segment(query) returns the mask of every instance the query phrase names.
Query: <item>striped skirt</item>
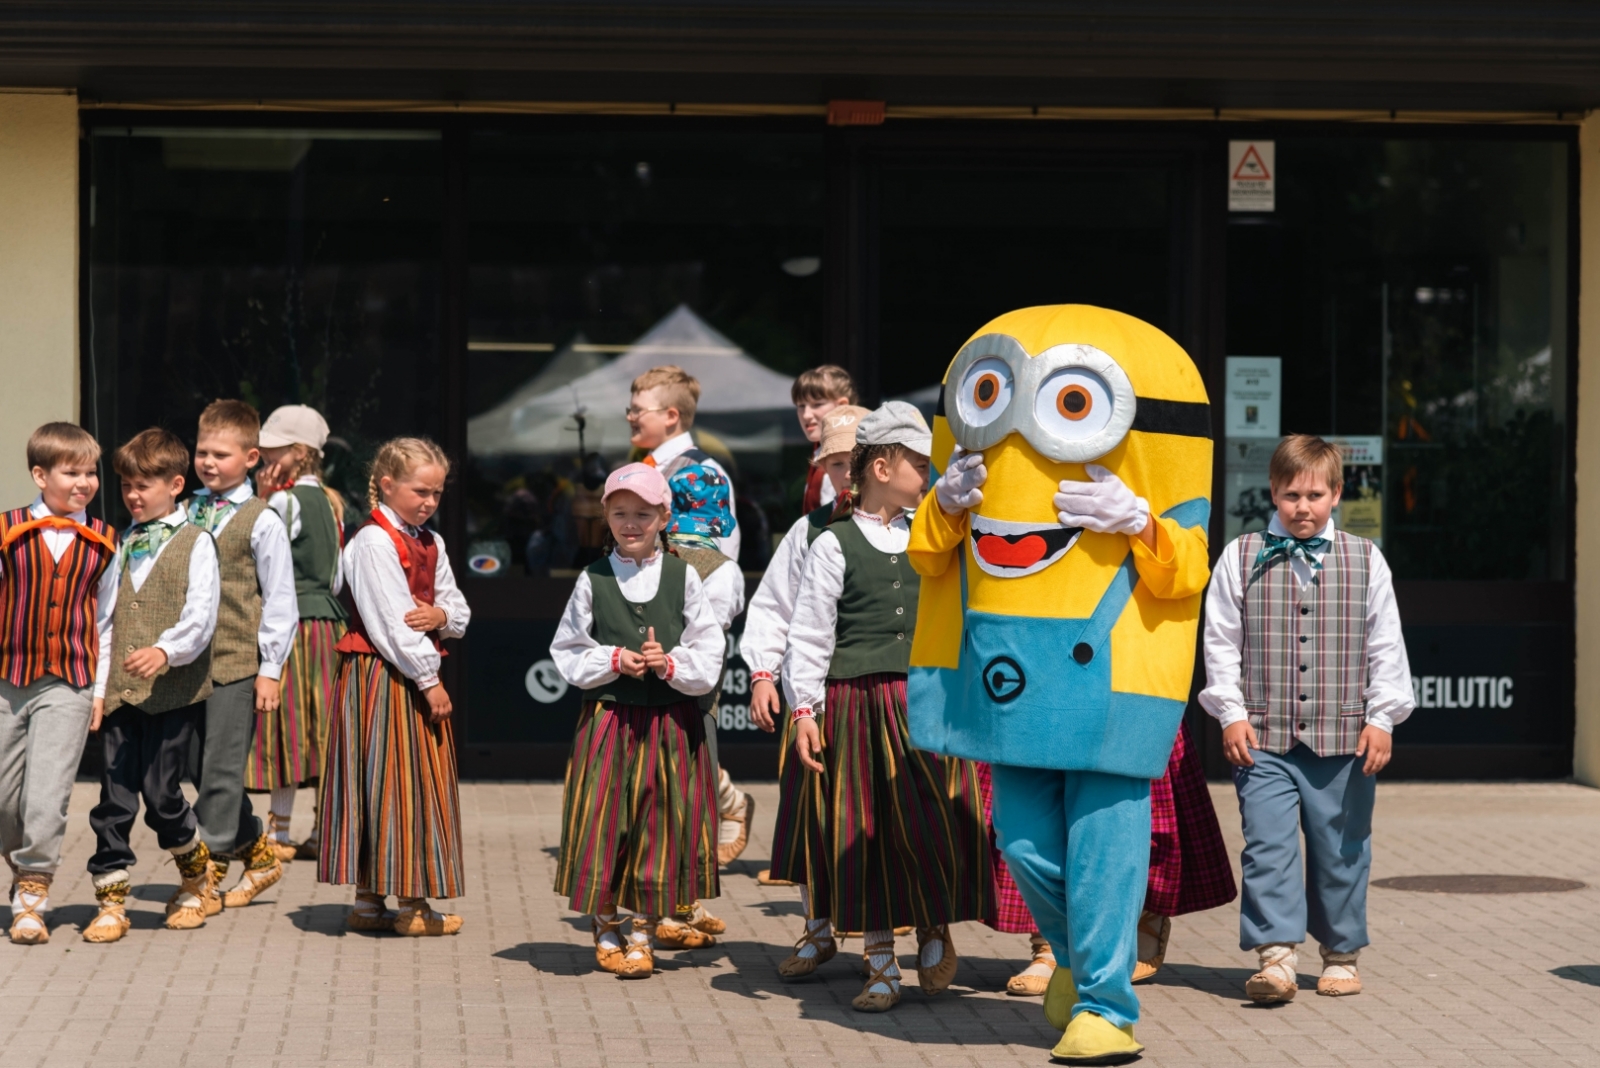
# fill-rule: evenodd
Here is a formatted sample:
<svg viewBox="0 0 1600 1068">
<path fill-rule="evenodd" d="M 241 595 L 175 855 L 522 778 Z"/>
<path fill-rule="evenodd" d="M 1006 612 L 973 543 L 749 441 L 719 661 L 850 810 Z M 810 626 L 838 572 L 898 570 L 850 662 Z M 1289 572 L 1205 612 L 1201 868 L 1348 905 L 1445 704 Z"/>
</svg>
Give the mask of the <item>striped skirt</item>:
<svg viewBox="0 0 1600 1068">
<path fill-rule="evenodd" d="M 808 772 L 792 754 L 783 763 L 779 817 L 774 832 L 772 876 L 808 885 L 814 918 L 830 917 L 839 930 L 863 931 L 984 919 L 992 909 L 993 877 L 976 764 L 913 748 L 906 719 L 906 676 L 881 674 L 846 680 L 830 680 L 820 722 L 825 773 Z"/>
<path fill-rule="evenodd" d="M 334 647 L 345 632 L 344 622 L 328 619 L 305 619 L 300 622 L 290 654 L 283 668 L 281 705 L 276 713 L 256 716 L 251 752 L 245 770 L 245 789 L 260 792 L 318 781 L 327 734 L 327 710 L 339 667 L 339 656 Z"/>
<path fill-rule="evenodd" d="M 565 783 L 561 842 L 554 890 L 570 898 L 573 911 L 592 914 L 609 905 L 646 916 L 671 915 L 678 906 L 718 896 L 716 772 L 708 753 L 704 715 L 695 699 L 664 706 L 640 706 L 591 701 L 580 716 Z"/>
<path fill-rule="evenodd" d="M 318 862 L 318 881 L 353 885 L 388 896 L 450 898 L 463 895 L 464 873 L 455 747 L 451 722 L 430 723 L 427 704 L 413 684 L 379 655 L 344 654 L 331 700 L 325 764 L 319 794 L 321 829 Z"/>
<path fill-rule="evenodd" d="M 976 763 L 983 810 L 990 847 L 994 878 L 994 896 L 990 913 L 984 920 L 986 925 L 999 932 L 1032 934 L 1038 930 L 1030 911 L 1000 852 L 992 824 L 992 777 L 990 764 Z"/>
<path fill-rule="evenodd" d="M 1163 915 L 1175 916 L 1217 907 L 1232 902 L 1238 893 L 1230 861 L 1199 758 L 1186 724 L 1180 724 L 1164 778 L 1152 781 L 1151 798 L 1152 834 L 1150 863 L 1145 910 Z"/>
</svg>

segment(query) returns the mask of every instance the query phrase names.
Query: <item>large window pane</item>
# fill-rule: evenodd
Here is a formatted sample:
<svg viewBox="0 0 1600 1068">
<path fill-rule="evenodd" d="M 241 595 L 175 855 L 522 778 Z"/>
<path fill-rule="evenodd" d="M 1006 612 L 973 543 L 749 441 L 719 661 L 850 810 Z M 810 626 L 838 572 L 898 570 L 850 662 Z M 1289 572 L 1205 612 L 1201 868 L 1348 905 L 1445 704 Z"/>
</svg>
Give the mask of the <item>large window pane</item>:
<svg viewBox="0 0 1600 1068">
<path fill-rule="evenodd" d="M 445 416 L 438 403 L 442 161 L 436 132 L 102 127 L 90 139 L 87 375 L 91 378 L 85 421 L 109 449 L 149 425 L 163 425 L 193 443 L 198 412 L 216 397 L 241 397 L 266 412 L 283 403 L 306 403 L 324 412 L 334 436 L 327 454 L 329 480 L 359 507 L 365 495 L 364 465 L 376 443 L 398 433 L 441 434 Z M 125 517 L 112 482 L 98 505 L 120 523 Z"/>
</svg>

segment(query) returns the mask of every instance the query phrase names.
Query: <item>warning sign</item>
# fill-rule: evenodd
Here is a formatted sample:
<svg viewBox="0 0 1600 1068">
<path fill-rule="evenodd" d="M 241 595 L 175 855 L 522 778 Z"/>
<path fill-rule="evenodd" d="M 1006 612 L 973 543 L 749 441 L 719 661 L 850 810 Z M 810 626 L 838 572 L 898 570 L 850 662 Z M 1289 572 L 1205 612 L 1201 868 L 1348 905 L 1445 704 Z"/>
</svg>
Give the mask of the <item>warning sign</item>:
<svg viewBox="0 0 1600 1068">
<path fill-rule="evenodd" d="M 1229 171 L 1228 194 L 1230 211 L 1246 211 L 1269 212 L 1275 210 L 1275 141 L 1229 141 Z"/>
</svg>

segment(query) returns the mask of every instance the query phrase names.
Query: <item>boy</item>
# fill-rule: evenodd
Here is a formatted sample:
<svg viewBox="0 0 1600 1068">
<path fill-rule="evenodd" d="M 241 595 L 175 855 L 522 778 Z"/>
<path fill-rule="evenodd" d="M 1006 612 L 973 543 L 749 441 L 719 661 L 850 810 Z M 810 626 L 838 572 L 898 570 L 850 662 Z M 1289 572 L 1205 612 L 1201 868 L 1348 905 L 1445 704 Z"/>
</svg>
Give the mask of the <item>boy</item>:
<svg viewBox="0 0 1600 1068">
<path fill-rule="evenodd" d="M 100 801 L 89 814 L 98 846 L 88 865 L 101 909 L 82 935 L 89 943 L 117 942 L 131 927 L 125 911 L 130 869 L 136 860 L 128 840 L 143 796 L 146 823 L 156 832 L 159 845 L 173 855 L 183 882 L 167 909 L 166 928 L 177 930 L 199 928 L 215 910 L 214 869 L 194 813 L 180 789 L 181 776 L 206 697 L 212 692 L 211 642 L 216 624 L 220 585 L 214 542 L 187 519 L 176 499 L 184 485 L 190 455 L 182 443 L 167 431 L 154 428 L 139 433 L 115 453 L 114 467 L 121 479 L 123 500 L 134 521 L 117 554 L 113 618 L 104 643 L 118 642 L 118 656 L 97 686 L 90 729 L 101 733 L 105 764 Z"/>
<path fill-rule="evenodd" d="M 104 685 L 109 655 L 109 624 L 116 586 L 114 534 L 108 525 L 85 514 L 98 489 L 99 444 L 76 424 L 57 422 L 38 427 L 26 445 L 27 463 L 40 493 L 30 507 L 14 509 L 0 518 L 0 849 L 13 872 L 11 941 L 21 944 L 47 943 L 48 891 L 59 864 L 71 790 L 92 714 L 91 687 Z"/>
<path fill-rule="evenodd" d="M 857 394 L 848 372 L 835 365 L 825 365 L 802 372 L 795 380 L 790 390 L 798 420 L 807 440 L 815 447 L 803 494 L 801 510 L 804 515 L 835 499 L 835 488 L 830 480 L 824 477 L 819 461 L 823 454 L 820 450 L 824 417 L 841 405 L 857 405 Z"/>
<path fill-rule="evenodd" d="M 1269 476 L 1276 513 L 1265 532 L 1244 535 L 1221 551 L 1206 602 L 1205 649 L 1208 683 L 1198 700 L 1223 728 L 1223 753 L 1233 765 L 1246 845 L 1242 859 L 1241 948 L 1257 951 L 1261 969 L 1246 982 L 1246 993 L 1259 1004 L 1289 1002 L 1298 990 L 1297 947 L 1309 931 L 1319 939 L 1323 966 L 1316 993 L 1334 997 L 1361 992 L 1356 957 L 1367 943 L 1366 898 L 1376 774 L 1390 761 L 1393 727 L 1408 716 L 1416 703 L 1389 569 L 1376 544 L 1335 529 L 1329 517 L 1342 495 L 1343 472 L 1339 449 L 1312 435 L 1293 435 L 1282 440 L 1270 460 Z M 1308 848 L 1303 881 L 1298 838 L 1303 827 Z"/>
<path fill-rule="evenodd" d="M 221 577 L 221 599 L 212 656 L 213 689 L 199 725 L 190 770 L 198 791 L 195 807 L 204 840 L 216 859 L 216 880 L 221 883 L 233 858 L 245 862 L 246 870 L 237 885 L 220 899 L 227 908 L 241 908 L 282 877 L 282 863 L 244 791 L 244 776 L 254 729 L 254 715 L 276 712 L 280 702 L 280 678 L 298 627 L 299 617 L 289 533 L 281 517 L 253 492 L 247 475 L 259 462 L 260 417 L 254 408 L 240 400 L 216 400 L 201 413 L 194 466 L 203 487 L 188 503 L 189 519 L 215 539 Z"/>
<path fill-rule="evenodd" d="M 723 465 L 695 445 L 690 432 L 693 426 L 700 393 L 699 381 L 680 368 L 669 365 L 650 369 L 632 381 L 630 405 L 625 414 L 631 430 L 630 443 L 648 453 L 643 462 L 660 470 L 670 483 L 681 472 L 694 475 L 701 483 L 701 499 L 716 499 L 720 515 L 712 528 L 705 531 L 715 542 L 717 550 L 737 562 L 742 537 L 737 526 L 734 494 L 731 482 Z"/>
</svg>

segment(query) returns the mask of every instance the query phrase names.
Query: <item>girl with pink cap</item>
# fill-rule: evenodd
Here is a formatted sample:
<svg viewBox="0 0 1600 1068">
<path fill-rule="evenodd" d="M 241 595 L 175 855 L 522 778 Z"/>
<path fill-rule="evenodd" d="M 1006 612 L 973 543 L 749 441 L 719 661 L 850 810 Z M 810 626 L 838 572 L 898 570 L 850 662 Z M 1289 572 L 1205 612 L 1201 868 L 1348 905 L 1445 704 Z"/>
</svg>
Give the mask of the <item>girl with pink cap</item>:
<svg viewBox="0 0 1600 1068">
<path fill-rule="evenodd" d="M 580 574 L 551 646 L 551 656 L 564 679 L 584 694 L 565 786 L 562 835 L 555 891 L 569 897 L 574 911 L 592 914 L 597 966 L 623 978 L 647 978 L 654 972 L 654 937 L 668 944 L 710 944 L 709 935 L 686 941 L 677 908 L 718 896 L 716 778 L 697 697 L 713 691 L 721 673 L 724 636 L 696 572 L 670 550 L 665 539 L 672 497 L 667 481 L 656 469 L 636 462 L 610 474 L 601 499 L 612 551 Z M 623 933 L 626 914 L 632 913 L 632 932 Z"/>
</svg>

